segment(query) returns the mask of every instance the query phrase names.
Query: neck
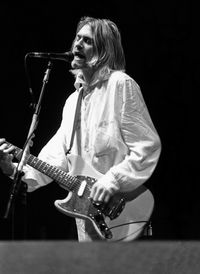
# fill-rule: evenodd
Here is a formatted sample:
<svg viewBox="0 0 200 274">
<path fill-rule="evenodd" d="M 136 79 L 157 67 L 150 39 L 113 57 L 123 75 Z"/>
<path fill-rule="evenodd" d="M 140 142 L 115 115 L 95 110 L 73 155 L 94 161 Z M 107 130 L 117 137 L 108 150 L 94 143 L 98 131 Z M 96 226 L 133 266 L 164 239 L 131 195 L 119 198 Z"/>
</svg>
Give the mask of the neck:
<svg viewBox="0 0 200 274">
<path fill-rule="evenodd" d="M 85 80 L 87 84 L 90 84 L 92 80 L 93 76 L 95 72 L 94 69 L 88 68 L 86 69 L 82 69 L 82 72 Z"/>
</svg>

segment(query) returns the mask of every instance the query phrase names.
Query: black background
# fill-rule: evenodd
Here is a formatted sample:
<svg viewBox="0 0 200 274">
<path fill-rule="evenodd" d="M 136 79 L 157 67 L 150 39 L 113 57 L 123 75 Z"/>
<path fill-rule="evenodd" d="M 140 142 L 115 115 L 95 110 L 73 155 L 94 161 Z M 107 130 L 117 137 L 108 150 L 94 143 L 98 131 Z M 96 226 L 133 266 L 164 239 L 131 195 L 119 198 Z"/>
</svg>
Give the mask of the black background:
<svg viewBox="0 0 200 274">
<path fill-rule="evenodd" d="M 73 1 L 72 3 L 64 1 L 29 1 L 13 3 L 8 1 L 0 3 L 1 19 L 1 83 L 0 112 L 1 136 L 17 146 L 22 147 L 27 136 L 32 117 L 32 112 L 29 106 L 31 102 L 25 71 L 24 58 L 27 52 L 64 52 L 70 49 L 71 43 L 74 38 L 77 23 L 82 16 L 87 15 L 103 18 L 108 18 L 114 21 L 120 29 L 127 62 L 126 70 L 128 74 L 132 76 L 140 86 L 153 121 L 162 141 L 162 153 L 157 167 L 153 175 L 147 183 L 155 198 L 155 208 L 152 216 L 153 228 L 153 239 L 200 239 L 200 208 L 198 195 L 199 189 L 195 166 L 198 143 L 197 123 L 194 123 L 195 113 L 195 95 L 198 91 L 199 63 L 199 46 L 198 42 L 199 30 L 197 7 L 193 5 L 191 1 L 171 1 L 132 1 L 110 2 L 95 1 L 91 3 L 87 1 Z M 8 200 L 11 181 L 0 173 L 0 239 L 76 239 L 74 220 L 58 212 L 53 205 L 54 199 L 66 197 L 66 192 L 55 184 L 49 185 L 27 195 L 27 211 L 25 222 L 28 228 L 24 234 L 24 208 L 21 204 L 21 196 L 17 200 L 14 218 L 3 219 Z M 68 71 L 69 65 L 62 61 L 54 61 L 47 88 L 43 100 L 39 123 L 31 152 L 36 155 L 42 147 L 55 132 L 60 122 L 62 110 L 65 99 L 74 89 L 72 76 Z M 32 86 L 36 99 L 40 92 L 47 61 L 34 58 L 27 61 Z"/>
</svg>

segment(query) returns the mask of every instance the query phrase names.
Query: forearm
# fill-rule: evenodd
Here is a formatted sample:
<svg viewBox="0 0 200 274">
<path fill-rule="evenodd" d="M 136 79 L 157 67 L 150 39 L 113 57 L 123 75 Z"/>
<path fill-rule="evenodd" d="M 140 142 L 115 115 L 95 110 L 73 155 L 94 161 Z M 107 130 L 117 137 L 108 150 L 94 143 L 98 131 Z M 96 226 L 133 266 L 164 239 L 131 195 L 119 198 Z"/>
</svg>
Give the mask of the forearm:
<svg viewBox="0 0 200 274">
<path fill-rule="evenodd" d="M 121 163 L 112 167 L 106 174 L 109 178 L 112 178 L 112 182 L 117 185 L 120 191 L 129 191 L 133 190 L 141 185 L 147 181 L 151 176 L 156 166 L 160 156 L 161 148 L 160 140 L 158 138 L 157 141 L 153 143 L 146 143 L 142 142 L 129 153 Z"/>
</svg>

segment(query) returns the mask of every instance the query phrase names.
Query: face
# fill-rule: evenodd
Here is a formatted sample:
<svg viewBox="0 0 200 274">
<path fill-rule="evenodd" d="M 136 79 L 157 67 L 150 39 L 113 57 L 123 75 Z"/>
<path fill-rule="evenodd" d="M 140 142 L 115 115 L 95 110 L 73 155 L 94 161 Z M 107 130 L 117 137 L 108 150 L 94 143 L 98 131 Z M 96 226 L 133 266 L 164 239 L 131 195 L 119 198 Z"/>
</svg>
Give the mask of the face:
<svg viewBox="0 0 200 274">
<path fill-rule="evenodd" d="M 93 49 L 94 45 L 92 35 L 91 27 L 88 25 L 84 25 L 79 31 L 76 36 L 73 47 L 72 51 L 74 55 L 74 58 L 71 64 L 73 69 L 88 69 L 88 67 L 87 62 L 90 61 L 93 56 Z"/>
</svg>

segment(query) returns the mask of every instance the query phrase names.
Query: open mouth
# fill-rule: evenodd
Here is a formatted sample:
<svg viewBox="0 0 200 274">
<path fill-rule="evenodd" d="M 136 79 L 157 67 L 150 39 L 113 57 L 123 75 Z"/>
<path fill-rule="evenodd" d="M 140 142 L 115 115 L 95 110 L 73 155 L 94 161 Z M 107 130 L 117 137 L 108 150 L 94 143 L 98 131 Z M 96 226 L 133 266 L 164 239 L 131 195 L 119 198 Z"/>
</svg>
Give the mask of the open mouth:
<svg viewBox="0 0 200 274">
<path fill-rule="evenodd" d="M 81 60 L 85 59 L 85 56 L 79 52 L 74 52 L 74 58 L 77 59 L 81 59 Z"/>
</svg>

